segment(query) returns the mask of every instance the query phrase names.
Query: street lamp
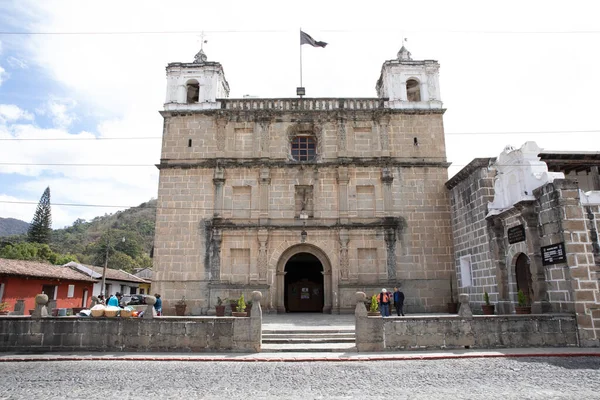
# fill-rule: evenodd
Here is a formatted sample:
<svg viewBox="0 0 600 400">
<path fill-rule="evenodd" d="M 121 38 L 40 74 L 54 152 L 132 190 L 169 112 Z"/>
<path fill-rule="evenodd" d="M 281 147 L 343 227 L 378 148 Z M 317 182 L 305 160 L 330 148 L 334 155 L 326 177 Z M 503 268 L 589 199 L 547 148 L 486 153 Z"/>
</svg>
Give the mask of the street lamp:
<svg viewBox="0 0 600 400">
<path fill-rule="evenodd" d="M 110 241 L 110 230 L 108 231 L 106 247 L 105 260 L 103 270 L 101 285 L 101 293 L 104 297 L 105 295 L 105 288 L 106 274 L 108 262 L 109 255 Z M 125 243 L 125 237 L 124 237 L 120 240 Z"/>
</svg>

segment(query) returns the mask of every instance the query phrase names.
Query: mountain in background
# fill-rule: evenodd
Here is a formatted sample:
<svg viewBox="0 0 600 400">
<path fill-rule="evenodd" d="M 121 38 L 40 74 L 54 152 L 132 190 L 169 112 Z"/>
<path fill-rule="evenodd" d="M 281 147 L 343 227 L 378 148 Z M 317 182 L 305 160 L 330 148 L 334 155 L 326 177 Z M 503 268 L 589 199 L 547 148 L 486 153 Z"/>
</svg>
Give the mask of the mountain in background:
<svg viewBox="0 0 600 400">
<path fill-rule="evenodd" d="M 0 237 L 14 235 L 19 235 L 26 234 L 28 230 L 30 224 L 24 221 L 12 218 L 4 218 L 0 217 Z"/>
<path fill-rule="evenodd" d="M 108 248 L 108 267 L 130 271 L 136 268 L 143 268 L 152 267 L 152 256 L 155 227 L 157 201 L 153 199 L 136 207 L 97 217 L 89 221 L 78 219 L 69 227 L 53 230 L 51 236 L 50 247 L 55 253 L 74 255 L 80 263 L 99 266 L 104 265 Z M 16 244 L 27 240 L 26 230 L 29 224 L 16 220 L 26 225 L 21 235 L 4 238 L 1 242 Z"/>
</svg>

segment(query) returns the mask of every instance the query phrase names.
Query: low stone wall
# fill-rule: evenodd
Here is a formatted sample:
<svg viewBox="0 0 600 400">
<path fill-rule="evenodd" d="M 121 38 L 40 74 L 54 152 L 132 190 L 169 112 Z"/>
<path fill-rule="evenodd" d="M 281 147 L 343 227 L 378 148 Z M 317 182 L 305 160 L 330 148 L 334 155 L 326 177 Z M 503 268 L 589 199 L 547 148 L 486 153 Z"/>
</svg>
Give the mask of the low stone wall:
<svg viewBox="0 0 600 400">
<path fill-rule="evenodd" d="M 468 294 L 466 303 L 461 301 L 461 315 L 398 317 L 368 317 L 364 303 L 358 300 L 355 311 L 356 319 L 356 345 L 359 352 L 393 350 L 444 349 L 471 348 L 512 348 L 535 347 L 561 347 L 578 346 L 577 327 L 575 316 L 570 314 L 509 315 L 489 316 L 472 316 L 463 306 L 468 307 Z M 357 295 L 357 301 L 361 296 L 361 291 Z"/>
<path fill-rule="evenodd" d="M 161 317 L 127 318 L 57 317 L 31 316 L 16 316 L 0 317 L 0 351 L 50 352 L 55 351 L 94 351 L 155 352 L 169 351 L 186 352 L 259 352 L 261 348 L 262 311 L 260 305 L 261 292 L 254 292 L 251 317 Z"/>
</svg>

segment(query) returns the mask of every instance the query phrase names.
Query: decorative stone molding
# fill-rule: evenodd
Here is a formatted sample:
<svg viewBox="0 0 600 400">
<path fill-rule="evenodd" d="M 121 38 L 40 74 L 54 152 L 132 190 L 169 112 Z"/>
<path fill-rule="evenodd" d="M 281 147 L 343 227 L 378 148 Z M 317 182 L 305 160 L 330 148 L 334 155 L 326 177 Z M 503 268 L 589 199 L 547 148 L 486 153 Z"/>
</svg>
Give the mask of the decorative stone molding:
<svg viewBox="0 0 600 400">
<path fill-rule="evenodd" d="M 348 253 L 349 235 L 347 230 L 341 229 L 339 234 L 340 248 L 340 278 L 343 280 L 348 280 L 349 274 L 349 260 Z"/>
</svg>

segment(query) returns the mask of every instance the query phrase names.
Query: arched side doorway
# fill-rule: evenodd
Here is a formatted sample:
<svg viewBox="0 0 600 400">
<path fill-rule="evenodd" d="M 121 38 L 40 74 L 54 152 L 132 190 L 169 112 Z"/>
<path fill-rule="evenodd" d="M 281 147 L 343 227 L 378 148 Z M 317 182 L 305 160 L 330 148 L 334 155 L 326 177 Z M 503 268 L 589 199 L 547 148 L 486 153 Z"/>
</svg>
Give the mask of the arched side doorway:
<svg viewBox="0 0 600 400">
<path fill-rule="evenodd" d="M 315 312 L 332 313 L 332 273 L 331 263 L 323 250 L 311 244 L 305 243 L 293 246 L 285 250 L 278 259 L 277 268 L 276 298 L 275 305 L 278 313 L 293 312 Z"/>
<path fill-rule="evenodd" d="M 322 312 L 324 305 L 324 282 L 323 267 L 318 258 L 309 253 L 297 253 L 289 259 L 285 265 L 284 292 L 284 304 L 286 312 Z"/>
<path fill-rule="evenodd" d="M 533 303 L 534 299 L 534 295 L 532 287 L 532 276 L 530 268 L 530 260 L 528 256 L 521 252 L 517 258 L 515 265 L 515 272 L 517 288 L 517 291 L 522 290 L 528 300 L 529 304 Z"/>
</svg>

